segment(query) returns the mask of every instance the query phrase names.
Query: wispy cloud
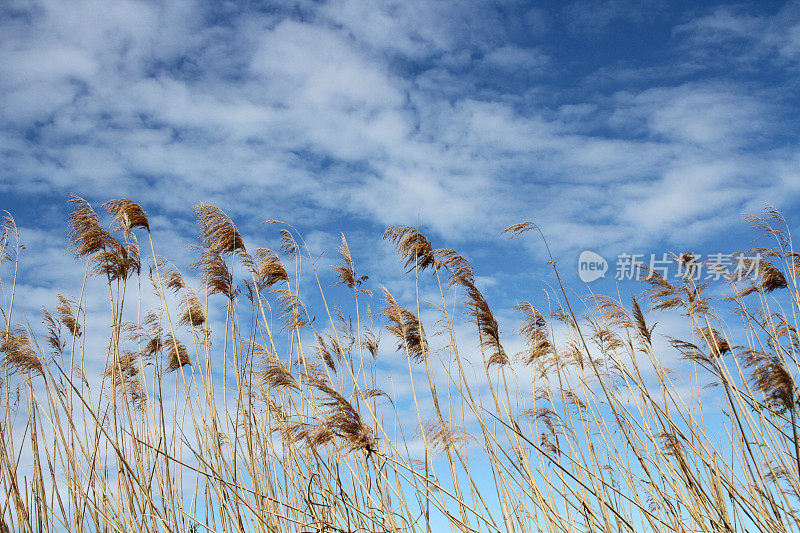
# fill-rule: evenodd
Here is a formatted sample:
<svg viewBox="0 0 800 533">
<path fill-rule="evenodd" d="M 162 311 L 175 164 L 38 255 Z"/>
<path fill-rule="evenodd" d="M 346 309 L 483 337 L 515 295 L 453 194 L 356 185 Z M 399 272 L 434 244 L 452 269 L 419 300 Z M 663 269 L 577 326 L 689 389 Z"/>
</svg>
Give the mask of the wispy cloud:
<svg viewBox="0 0 800 533">
<path fill-rule="evenodd" d="M 72 191 L 98 200 L 131 195 L 155 212 L 186 217 L 193 202 L 218 202 L 240 219 L 284 218 L 324 232 L 331 221 L 349 220 L 348 227 L 374 230 L 395 222 L 419 223 L 438 234 L 470 246 L 519 219 L 539 220 L 564 252 L 585 245 L 586 235 L 621 246 L 660 239 L 694 216 L 697 239 L 708 238 L 721 226 L 708 212 L 737 213 L 767 198 L 790 210 L 796 207 L 786 192 L 794 179 L 793 86 L 753 70 L 754 60 L 789 70 L 797 48 L 797 3 L 774 13 L 750 12 L 722 7 L 677 14 L 658 3 L 637 9 L 622 2 L 576 2 L 559 11 L 531 10 L 518 4 L 460 3 L 455 11 L 426 1 L 378 5 L 368 2 L 289 3 L 266 6 L 211 6 L 186 0 L 179 2 L 131 1 L 114 3 L 44 1 L 6 6 L 0 55 L 2 191 L 23 201 L 43 192 L 56 197 Z M 596 30 L 619 20 L 673 35 L 649 64 L 623 54 L 592 60 L 593 37 L 581 32 L 564 34 L 565 25 L 586 22 L 591 12 Z M 731 67 L 729 77 L 700 65 L 722 49 L 730 59 L 749 57 L 750 69 Z M 582 44 L 585 49 L 571 60 L 564 55 Z"/>
</svg>

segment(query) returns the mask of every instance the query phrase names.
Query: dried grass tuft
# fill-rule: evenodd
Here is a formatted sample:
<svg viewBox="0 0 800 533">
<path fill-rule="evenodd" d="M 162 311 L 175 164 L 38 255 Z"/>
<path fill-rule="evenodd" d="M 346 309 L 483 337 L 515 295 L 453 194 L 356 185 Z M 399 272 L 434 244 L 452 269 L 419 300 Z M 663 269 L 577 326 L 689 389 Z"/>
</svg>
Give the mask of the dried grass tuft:
<svg viewBox="0 0 800 533">
<path fill-rule="evenodd" d="M 149 234 L 150 230 L 148 219 L 145 212 L 140 205 L 128 199 L 114 199 L 106 202 L 101 206 L 113 215 L 117 226 L 114 230 L 122 230 L 127 239 L 133 239 L 132 229 L 139 227 L 145 228 Z"/>
<path fill-rule="evenodd" d="M 23 326 L 17 325 L 13 331 L 5 330 L 0 330 L 0 337 L 2 337 L 0 344 L 0 353 L 4 354 L 3 364 L 7 371 L 12 374 L 17 373 L 26 375 L 30 377 L 34 374 L 38 374 L 44 377 L 44 364 L 38 353 L 32 348 L 27 331 Z"/>
<path fill-rule="evenodd" d="M 523 302 L 514 306 L 523 314 L 523 322 L 518 332 L 524 337 L 527 347 L 525 351 L 520 354 L 523 363 L 527 365 L 535 363 L 541 359 L 554 354 L 554 348 L 551 342 L 545 318 L 541 314 L 530 302 Z"/>
<path fill-rule="evenodd" d="M 187 365 L 191 365 L 191 358 L 184 344 L 170 335 L 167 335 L 163 343 L 163 348 L 166 349 L 168 356 L 167 364 L 165 368 L 165 372 L 171 372 Z"/>
<path fill-rule="evenodd" d="M 384 239 L 390 239 L 396 247 L 397 251 L 405 261 L 404 266 L 409 272 L 415 268 L 420 271 L 432 266 L 436 266 L 436 261 L 434 252 L 428 239 L 417 230 L 409 226 L 399 225 L 395 225 L 386 229 L 383 236 Z"/>
<path fill-rule="evenodd" d="M 68 219 L 68 230 L 69 246 L 78 257 L 85 257 L 104 250 L 116 241 L 106 229 L 102 227 L 98 217 L 88 202 L 82 198 L 73 195 L 69 201 L 75 206 Z"/>
<path fill-rule="evenodd" d="M 418 318 L 415 314 L 399 305 L 392 295 L 384 287 L 383 292 L 384 307 L 381 314 L 388 319 L 389 323 L 385 327 L 399 339 L 398 349 L 405 349 L 412 360 L 416 362 L 422 362 L 428 353 L 428 345 L 422 325 Z"/>
<path fill-rule="evenodd" d="M 201 232 L 201 238 L 204 246 L 215 255 L 222 254 L 232 254 L 238 250 L 245 251 L 244 242 L 237 228 L 228 216 L 217 207 L 201 204 L 193 207 Z"/>
<path fill-rule="evenodd" d="M 58 302 L 56 309 L 58 318 L 66 327 L 73 336 L 77 337 L 81 336 L 81 327 L 78 321 L 78 314 L 73 308 L 73 303 L 61 294 L 57 294 Z"/>
<path fill-rule="evenodd" d="M 358 276 L 355 271 L 355 266 L 346 240 L 343 233 L 341 236 L 341 244 L 339 251 L 343 264 L 333 265 L 330 267 L 337 273 L 339 280 L 336 284 L 343 284 L 353 290 L 359 290 L 371 294 L 369 291 L 361 290 L 359 288 L 362 283 L 368 279 L 368 276 Z"/>
<path fill-rule="evenodd" d="M 201 250 L 201 259 L 192 264 L 191 267 L 200 271 L 202 276 L 203 283 L 210 294 L 221 294 L 232 300 L 235 298 L 238 292 L 234 286 L 233 281 L 233 277 L 221 255 L 210 249 L 206 248 Z"/>
<path fill-rule="evenodd" d="M 256 248 L 255 253 L 258 260 L 255 269 L 255 273 L 256 281 L 260 289 L 269 288 L 279 282 L 288 282 L 288 274 L 283 264 L 274 251 L 266 248 Z"/>
</svg>

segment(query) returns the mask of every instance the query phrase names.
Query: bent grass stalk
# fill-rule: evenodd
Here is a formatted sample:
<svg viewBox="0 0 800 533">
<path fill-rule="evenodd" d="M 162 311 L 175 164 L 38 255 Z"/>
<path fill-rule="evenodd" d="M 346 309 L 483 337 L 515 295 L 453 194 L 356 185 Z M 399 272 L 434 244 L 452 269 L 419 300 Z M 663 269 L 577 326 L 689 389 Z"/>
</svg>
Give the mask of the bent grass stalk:
<svg viewBox="0 0 800 533">
<path fill-rule="evenodd" d="M 78 301 L 59 295 L 55 313 L 45 310 L 45 330 L 29 324 L 17 293 L 26 255 L 12 217 L 6 216 L 0 241 L 0 286 L 3 290 L 2 373 L 4 411 L 0 425 L 0 486 L 7 497 L 0 511 L 0 531 L 235 531 L 240 532 L 491 531 L 800 531 L 800 443 L 796 426 L 800 298 L 797 280 L 800 263 L 784 218 L 772 207 L 747 220 L 775 244 L 757 249 L 768 261 L 753 279 L 735 275 L 719 282 L 729 296 L 717 297 L 690 276 L 674 284 L 642 268 L 643 293 L 626 306 L 620 297 L 593 295 L 585 301 L 570 294 L 551 255 L 555 290 L 544 284 L 550 310 L 540 314 L 526 293 L 518 296 L 524 352 L 513 358 L 506 353 L 498 323 L 467 259 L 454 250 L 436 249 L 417 227 L 393 226 L 383 236 L 394 244 L 409 278 L 396 293 L 414 295 L 402 304 L 384 287 L 382 315 L 372 315 L 374 298 L 343 234 L 333 284 L 326 290 L 315 258 L 299 231 L 287 224 L 279 231 L 281 255 L 263 247 L 250 254 L 234 221 L 214 206 L 198 205 L 200 272 L 205 293 L 196 292 L 176 267 L 156 254 L 157 232 L 138 203 L 123 198 L 102 204 L 117 226 L 107 230 L 88 202 L 73 197 L 69 248 L 86 263 Z M 648 321 L 658 311 L 683 317 L 683 336 L 665 339 Z M 550 254 L 539 227 L 521 222 L 503 232 L 522 239 L 531 229 Z M 397 349 L 379 345 L 375 319 L 382 316 Z M 437 324 L 428 319 L 425 291 L 438 292 Z M 103 326 L 87 308 L 104 299 L 110 323 Z M 391 384 L 401 391 L 390 399 L 380 376 L 400 366 Z M 136 233 L 146 231 L 150 257 L 143 266 Z M 478 341 L 472 346 L 456 334 L 471 323 Z M 313 279 L 317 291 L 301 294 L 301 274 Z M 150 271 L 154 294 L 145 293 L 141 270 Z M 320 303 L 322 320 L 316 320 L 305 302 Z M 104 355 L 96 342 L 108 325 Z M 668 361 L 686 375 L 679 382 Z M 279 308 L 283 327 L 272 324 Z M 294 261 L 291 277 L 283 261 Z M 692 265 L 693 255 L 676 259 Z M 344 297 L 332 286 L 345 285 Z M 311 269 L 300 268 L 306 255 Z"/>
</svg>

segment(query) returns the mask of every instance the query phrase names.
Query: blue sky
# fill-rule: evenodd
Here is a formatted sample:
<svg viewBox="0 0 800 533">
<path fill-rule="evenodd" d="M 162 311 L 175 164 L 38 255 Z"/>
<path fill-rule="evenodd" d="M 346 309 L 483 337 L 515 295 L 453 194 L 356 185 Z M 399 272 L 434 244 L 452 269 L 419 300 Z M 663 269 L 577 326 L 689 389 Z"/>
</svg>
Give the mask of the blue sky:
<svg viewBox="0 0 800 533">
<path fill-rule="evenodd" d="M 592 1 L 562 2 L 240 2 L 144 1 L 96 2 L 88 1 L 4 2 L 0 16 L 0 153 L 0 208 L 12 210 L 21 226 L 61 231 L 70 192 L 96 202 L 128 196 L 170 221 L 190 220 L 190 206 L 201 201 L 221 206 L 247 231 L 255 231 L 262 219 L 279 218 L 320 233 L 355 232 L 377 239 L 387 224 L 412 223 L 464 250 L 488 245 L 508 223 L 534 219 L 567 258 L 584 248 L 618 250 L 700 244 L 726 237 L 742 211 L 757 211 L 767 201 L 793 214 L 799 189 L 797 144 L 800 2 L 729 3 Z"/>
<path fill-rule="evenodd" d="M 768 201 L 795 221 L 800 197 L 800 155 L 797 129 L 800 107 L 800 2 L 714 3 L 644 1 L 509 2 L 355 1 L 310 2 L 74 1 L 4 2 L 0 10 L 0 207 L 14 214 L 28 248 L 24 262 L 31 310 L 51 304 L 53 288 L 77 294 L 83 271 L 64 250 L 68 194 L 77 194 L 98 205 L 111 198 L 131 197 L 147 210 L 159 250 L 183 269 L 194 259 L 184 245 L 198 236 L 190 208 L 201 201 L 221 207 L 238 223 L 249 244 L 277 248 L 277 231 L 260 223 L 268 219 L 286 220 L 301 230 L 315 253 L 328 252 L 331 264 L 342 231 L 373 290 L 399 281 L 402 273 L 391 246 L 380 238 L 390 224 L 418 224 L 437 247 L 457 248 L 472 261 L 488 299 L 510 317 L 512 304 L 541 295 L 540 281 L 550 272 L 539 238 L 508 242 L 498 235 L 505 226 L 527 219 L 541 226 L 567 281 L 579 293 L 587 292 L 575 273 L 578 254 L 587 248 L 607 257 L 612 272 L 618 253 L 727 252 L 750 248 L 754 236 L 741 219 L 742 212 L 759 212 Z M 615 294 L 613 275 L 591 287 Z"/>
</svg>

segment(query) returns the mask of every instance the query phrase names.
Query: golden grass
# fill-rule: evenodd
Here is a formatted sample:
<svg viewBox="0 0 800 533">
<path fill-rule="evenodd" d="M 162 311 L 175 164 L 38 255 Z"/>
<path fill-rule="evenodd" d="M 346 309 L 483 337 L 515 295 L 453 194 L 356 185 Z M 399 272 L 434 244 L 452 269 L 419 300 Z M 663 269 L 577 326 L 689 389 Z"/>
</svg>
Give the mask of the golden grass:
<svg viewBox="0 0 800 533">
<path fill-rule="evenodd" d="M 767 258 L 753 279 L 738 272 L 710 287 L 692 276 L 701 263 L 690 253 L 675 257 L 688 276 L 674 282 L 642 266 L 643 296 L 570 298 L 552 259 L 556 286 L 540 309 L 520 294 L 518 338 L 524 349 L 513 356 L 503 346 L 513 334 L 503 333 L 466 257 L 451 249 L 436 249 L 416 227 L 392 226 L 384 235 L 395 247 L 418 296 L 407 309 L 384 287 L 374 316 L 372 294 L 343 234 L 334 272 L 342 289 L 322 288 L 315 259 L 294 227 L 279 222 L 280 252 L 255 247 L 251 256 L 233 220 L 215 206 L 195 207 L 200 233 L 195 268 L 203 285 L 194 288 L 179 269 L 157 254 L 146 212 L 130 199 L 103 203 L 115 227 L 107 230 L 88 201 L 75 197 L 68 223 L 69 249 L 85 264 L 84 289 L 76 299 L 56 293 L 54 310 L 42 309 L 42 328 L 32 327 L 17 308 L 18 266 L 25 255 L 12 217 L 4 218 L 0 240 L 0 280 L 6 300 L 0 332 L 3 410 L 0 426 L 0 485 L 4 494 L 0 531 L 284 531 L 288 532 L 483 531 L 799 531 L 800 445 L 796 424 L 800 297 L 796 280 L 800 264 L 783 216 L 769 205 L 764 215 L 747 218 L 770 242 L 749 252 Z M 682 316 L 684 336 L 666 339 L 648 318 L 653 311 Z M 86 300 L 96 290 L 108 303 L 108 324 L 87 323 Z M 407 375 L 382 378 L 395 350 L 406 363 Z M 503 232 L 514 238 L 528 238 L 536 226 L 525 221 Z M 101 358 L 86 337 L 106 335 L 108 348 Z M 457 340 L 456 330 L 472 323 L 475 341 Z M 302 266 L 310 270 L 316 289 L 300 288 Z M 421 301 L 420 292 L 441 296 L 435 305 Z M 151 289 L 159 305 L 141 309 Z M 379 343 L 384 328 L 392 340 L 388 348 Z M 666 366 L 667 359 L 680 366 L 677 373 Z"/>
</svg>

